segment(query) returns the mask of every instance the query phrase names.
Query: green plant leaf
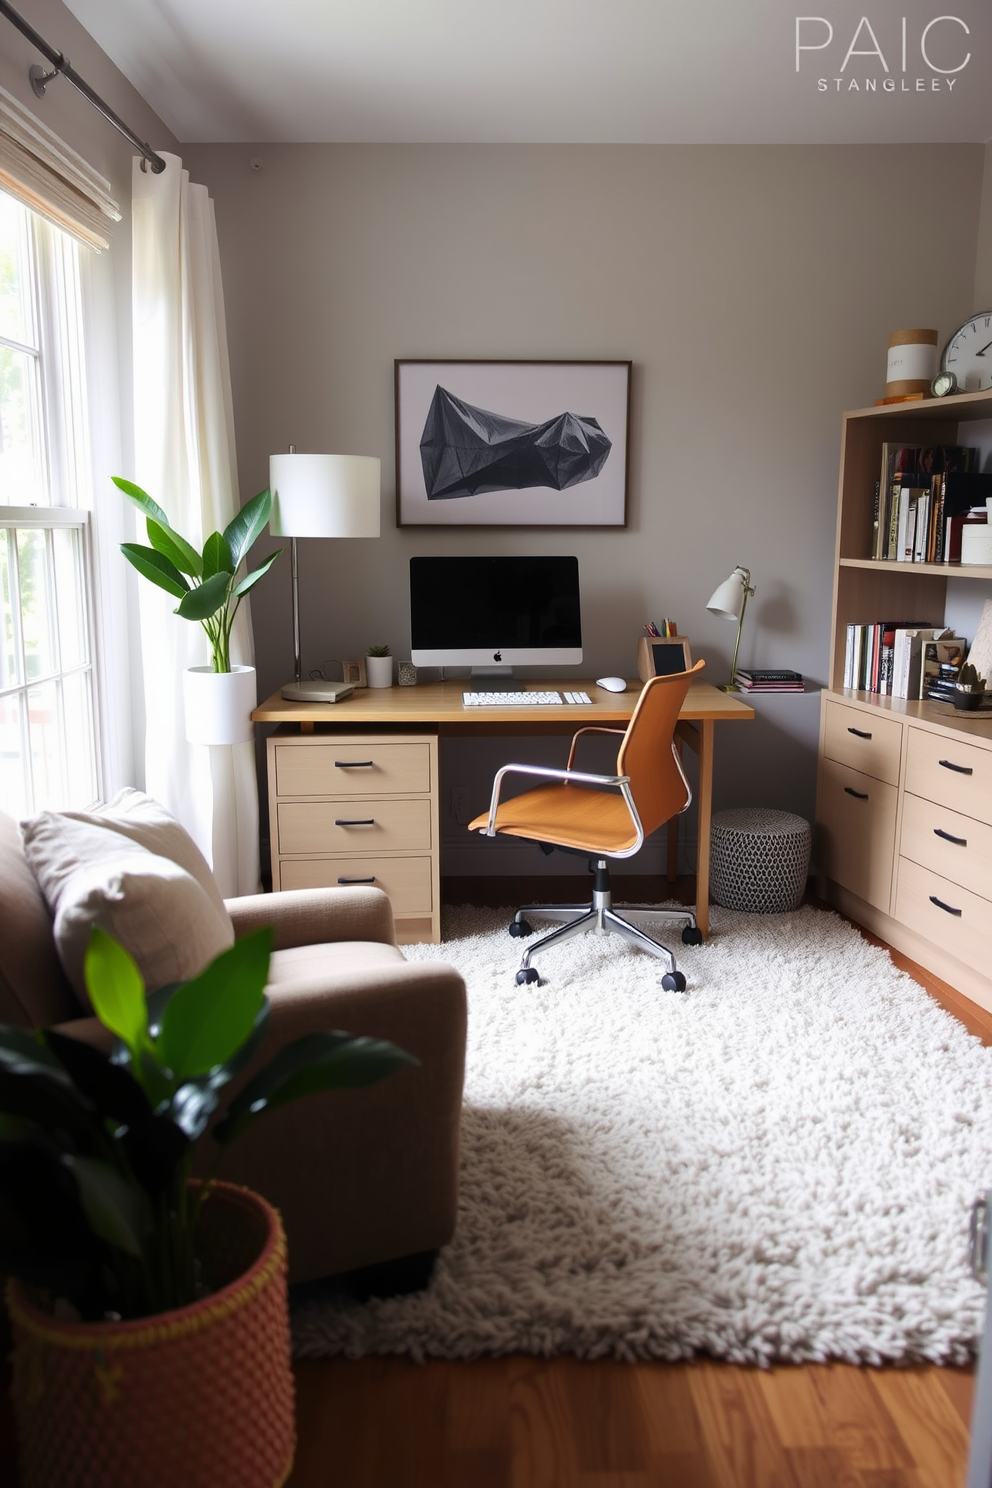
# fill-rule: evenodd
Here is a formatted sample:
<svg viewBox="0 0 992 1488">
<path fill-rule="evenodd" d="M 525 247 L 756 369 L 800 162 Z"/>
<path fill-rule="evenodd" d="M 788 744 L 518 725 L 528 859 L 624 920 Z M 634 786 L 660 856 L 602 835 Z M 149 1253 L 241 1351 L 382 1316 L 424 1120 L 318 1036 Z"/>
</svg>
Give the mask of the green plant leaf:
<svg viewBox="0 0 992 1488">
<path fill-rule="evenodd" d="M 93 926 L 84 962 L 84 980 L 93 1008 L 102 1023 L 122 1040 L 136 1062 L 147 1041 L 147 1012 L 143 979 L 134 961 L 126 950 L 98 926 Z"/>
<path fill-rule="evenodd" d="M 92 1230 L 100 1239 L 137 1258 L 141 1258 L 142 1250 L 139 1235 L 141 1208 L 139 1197 L 109 1165 L 95 1159 L 65 1154 L 62 1161 L 76 1179 L 84 1212 Z"/>
<path fill-rule="evenodd" d="M 155 1046 L 157 1057 L 170 1068 L 179 1083 L 204 1074 L 232 1058 L 252 1033 L 264 996 L 272 943 L 272 931 L 266 927 L 242 938 L 210 963 L 198 976 L 177 989 L 162 1015 L 161 1030 Z"/>
<path fill-rule="evenodd" d="M 271 492 L 267 487 L 244 505 L 225 529 L 224 536 L 228 543 L 234 562 L 233 571 L 237 571 L 238 566 L 262 531 L 269 519 L 271 508 Z"/>
<path fill-rule="evenodd" d="M 216 1139 L 225 1145 L 239 1135 L 261 1114 L 307 1095 L 333 1089 L 356 1088 L 372 1084 L 404 1066 L 415 1065 L 420 1061 L 391 1043 L 334 1030 L 306 1035 L 285 1046 L 275 1056 L 272 1061 L 242 1088 L 214 1130 Z"/>
<path fill-rule="evenodd" d="M 131 543 L 121 544 L 121 551 L 127 560 L 145 577 L 174 596 L 181 598 L 189 592 L 190 587 L 181 573 L 165 555 L 157 552 L 153 548 Z"/>
<path fill-rule="evenodd" d="M 129 1125 L 151 1118 L 151 1110 L 147 1096 L 129 1069 L 115 1063 L 99 1049 L 79 1039 L 48 1029 L 43 1034 L 46 1043 L 77 1088 L 93 1105 L 100 1116 Z"/>
<path fill-rule="evenodd" d="M 164 527 L 170 528 L 169 520 L 163 509 L 140 487 L 126 479 L 114 476 L 111 480 L 122 492 L 146 517 L 150 517 Z"/>
<path fill-rule="evenodd" d="M 102 1137 L 101 1127 L 84 1096 L 75 1088 L 65 1070 L 39 1061 L 29 1061 L 8 1050 L 0 1050 L 0 1110 L 7 1115 L 32 1122 L 44 1130 L 61 1130 L 72 1133 L 74 1139 L 88 1149 L 98 1146 Z"/>
<path fill-rule="evenodd" d="M 190 544 L 170 527 L 164 526 L 149 516 L 146 522 L 147 535 L 152 546 L 156 551 L 169 559 L 180 572 L 195 577 L 200 577 L 203 567 L 201 557 Z"/>
<path fill-rule="evenodd" d="M 204 543 L 202 573 L 204 580 L 221 571 L 233 575 L 237 567 L 226 539 L 218 532 L 213 532 Z"/>
<path fill-rule="evenodd" d="M 220 1100 L 223 1087 L 247 1066 L 267 1034 L 271 1011 L 268 999 L 264 997 L 252 1032 L 231 1059 L 215 1067 L 203 1076 L 185 1083 L 177 1090 L 171 1106 L 172 1118 L 190 1140 L 196 1140 L 204 1131 Z"/>
<path fill-rule="evenodd" d="M 264 560 L 261 566 L 243 579 L 236 587 L 234 591 L 236 595 L 241 596 L 254 586 L 258 581 L 268 570 L 284 550 L 278 549 Z"/>
<path fill-rule="evenodd" d="M 61 1064 L 47 1046 L 43 1034 L 7 1025 L 0 1025 L 0 1049 L 7 1051 L 8 1058 L 12 1056 L 18 1057 L 32 1063 L 43 1064 L 52 1069 L 58 1069 Z"/>
<path fill-rule="evenodd" d="M 187 593 L 174 613 L 193 621 L 205 621 L 225 606 L 232 576 L 229 572 L 218 572 Z"/>
</svg>

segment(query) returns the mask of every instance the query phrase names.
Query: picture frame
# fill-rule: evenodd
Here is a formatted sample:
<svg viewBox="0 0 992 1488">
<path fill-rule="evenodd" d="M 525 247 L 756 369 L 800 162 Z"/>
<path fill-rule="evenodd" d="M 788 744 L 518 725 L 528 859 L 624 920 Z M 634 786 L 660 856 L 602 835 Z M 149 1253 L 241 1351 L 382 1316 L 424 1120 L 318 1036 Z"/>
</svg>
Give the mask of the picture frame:
<svg viewBox="0 0 992 1488">
<path fill-rule="evenodd" d="M 396 526 L 625 528 L 629 446 L 631 361 L 399 360 L 395 360 Z"/>
<path fill-rule="evenodd" d="M 692 666 L 690 642 L 685 636 L 665 637 L 641 636 L 638 643 L 637 666 L 639 678 L 645 682 L 656 676 L 676 673 L 690 670 Z"/>
<path fill-rule="evenodd" d="M 367 687 L 367 680 L 365 662 L 363 658 L 349 660 L 341 662 L 342 670 L 342 678 L 345 683 L 350 683 L 359 688 Z"/>
</svg>

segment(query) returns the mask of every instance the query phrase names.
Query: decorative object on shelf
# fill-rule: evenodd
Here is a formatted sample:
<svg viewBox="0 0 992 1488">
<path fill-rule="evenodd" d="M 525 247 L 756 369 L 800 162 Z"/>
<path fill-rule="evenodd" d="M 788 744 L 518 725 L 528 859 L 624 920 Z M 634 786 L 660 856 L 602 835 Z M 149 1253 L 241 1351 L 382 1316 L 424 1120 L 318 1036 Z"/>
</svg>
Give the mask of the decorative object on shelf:
<svg viewBox="0 0 992 1488">
<path fill-rule="evenodd" d="M 384 644 L 378 644 L 367 647 L 366 668 L 368 688 L 386 688 L 392 686 L 392 663 L 391 648 Z"/>
<path fill-rule="evenodd" d="M 97 1017 L 118 1040 L 112 1055 L 50 1028 L 35 1036 L 15 1027 L 0 1026 L 0 1105 L 6 1129 L 0 1156 L 4 1197 L 0 1251 L 14 1333 L 14 1396 L 24 1488 L 84 1480 L 115 1488 L 133 1484 L 136 1462 L 147 1485 L 268 1484 L 284 1481 L 293 1460 L 293 1397 L 286 1290 L 286 1249 L 278 1214 L 249 1191 L 190 1178 L 195 1144 L 220 1106 L 223 1091 L 262 1042 L 268 1021 L 267 980 L 273 932 L 266 928 L 247 934 L 191 979 L 148 995 L 135 961 L 111 936 L 94 926 L 85 957 L 85 985 Z M 414 1060 L 390 1043 L 327 1031 L 290 1042 L 240 1089 L 212 1130 L 222 1149 L 264 1114 L 306 1093 L 370 1084 Z"/>
<path fill-rule="evenodd" d="M 711 827 L 711 894 L 715 902 L 728 908 L 753 913 L 780 913 L 798 909 L 806 888 L 811 845 L 811 824 L 800 816 L 780 810 L 747 807 L 721 811 L 714 814 Z"/>
<path fill-rule="evenodd" d="M 748 598 L 754 595 L 755 589 L 750 582 L 750 571 L 739 564 L 730 576 L 711 595 L 706 607 L 709 612 L 736 622 L 737 628 L 729 683 L 719 685 L 721 691 L 736 692 L 742 689 L 736 680 L 737 670 L 737 660 L 743 624 Z"/>
<path fill-rule="evenodd" d="M 953 374 L 958 392 L 976 392 L 992 388 L 992 311 L 981 311 L 966 320 L 950 335 L 941 360 L 941 372 Z"/>
<path fill-rule="evenodd" d="M 954 706 L 961 710 L 974 710 L 981 706 L 986 688 L 985 677 L 980 677 L 974 665 L 968 661 L 961 668 L 955 684 Z"/>
<path fill-rule="evenodd" d="M 941 371 L 932 379 L 930 390 L 932 395 L 939 398 L 955 394 L 962 391 L 953 372 Z"/>
<path fill-rule="evenodd" d="M 408 660 L 398 661 L 398 686 L 413 686 L 417 685 L 417 669 L 413 662 Z"/>
<path fill-rule="evenodd" d="M 637 670 L 639 678 L 646 683 L 651 677 L 691 670 L 692 664 L 690 642 L 685 636 L 641 636 L 638 641 L 637 658 Z"/>
<path fill-rule="evenodd" d="M 961 524 L 961 537 L 960 560 L 963 565 L 974 564 L 992 566 L 992 525 L 989 525 L 987 507 L 974 509 Z"/>
<path fill-rule="evenodd" d="M 353 659 L 341 662 L 343 679 L 346 683 L 350 683 L 355 687 L 364 688 L 368 686 L 365 658 Z"/>
<path fill-rule="evenodd" d="M 396 360 L 395 367 L 397 525 L 623 527 L 626 522 L 630 362 Z"/>
<path fill-rule="evenodd" d="M 889 337 L 888 346 L 885 395 L 887 400 L 929 395 L 932 380 L 937 369 L 937 355 L 938 333 L 936 329 L 910 329 L 894 331 Z"/>
<path fill-rule="evenodd" d="M 269 527 L 273 535 L 291 537 L 291 555 L 295 682 L 298 688 L 302 677 L 299 606 L 297 539 L 301 537 L 345 538 L 367 538 L 380 536 L 380 460 L 367 456 L 297 453 L 292 445 L 288 453 L 270 456 L 270 485 L 272 492 L 272 513 Z"/>
<path fill-rule="evenodd" d="M 250 715 L 257 702 L 255 668 L 231 665 L 229 651 L 230 632 L 241 600 L 280 556 L 282 548 L 269 555 L 255 571 L 236 582 L 239 567 L 270 517 L 271 495 L 266 488 L 244 506 L 222 534 L 214 531 L 207 539 L 200 554 L 172 528 L 164 511 L 143 489 L 123 478 L 112 477 L 114 483 L 145 518 L 150 547 L 132 543 L 121 544 L 121 551 L 134 568 L 153 583 L 181 601 L 174 613 L 203 625 L 211 650 L 211 666 L 188 668 L 183 677 L 187 740 L 214 747 L 252 741 L 253 731 Z"/>
<path fill-rule="evenodd" d="M 985 599 L 983 606 L 982 613 L 978 623 L 973 641 L 968 653 L 968 661 L 975 666 L 978 673 L 987 679 L 992 677 L 992 599 Z"/>
</svg>

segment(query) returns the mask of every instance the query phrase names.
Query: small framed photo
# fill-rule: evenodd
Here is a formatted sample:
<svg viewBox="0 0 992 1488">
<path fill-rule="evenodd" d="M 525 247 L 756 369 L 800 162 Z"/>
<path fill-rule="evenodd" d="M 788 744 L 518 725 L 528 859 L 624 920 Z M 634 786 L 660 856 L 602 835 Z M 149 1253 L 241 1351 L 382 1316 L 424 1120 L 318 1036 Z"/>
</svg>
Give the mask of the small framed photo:
<svg viewBox="0 0 992 1488">
<path fill-rule="evenodd" d="M 625 527 L 631 362 L 396 360 L 395 367 L 397 526 L 522 527 Z"/>
<path fill-rule="evenodd" d="M 367 686 L 366 668 L 364 659 L 342 661 L 342 674 L 344 682 L 353 684 L 354 686 L 363 688 Z"/>
<path fill-rule="evenodd" d="M 639 640 L 637 661 L 639 678 L 644 682 L 656 676 L 672 674 L 690 670 L 692 666 L 690 646 L 687 638 L 682 636 L 662 638 L 642 635 Z"/>
</svg>

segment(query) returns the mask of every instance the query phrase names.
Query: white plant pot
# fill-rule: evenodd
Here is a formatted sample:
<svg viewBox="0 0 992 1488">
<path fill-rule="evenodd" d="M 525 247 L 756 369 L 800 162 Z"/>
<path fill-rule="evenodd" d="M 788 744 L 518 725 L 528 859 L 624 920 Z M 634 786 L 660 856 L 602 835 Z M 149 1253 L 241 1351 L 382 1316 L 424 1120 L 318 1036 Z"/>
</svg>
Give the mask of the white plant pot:
<svg viewBox="0 0 992 1488">
<path fill-rule="evenodd" d="M 366 675 L 368 688 L 384 688 L 392 686 L 393 668 L 393 658 L 389 656 L 366 656 Z"/>
<path fill-rule="evenodd" d="M 209 665 L 186 669 L 184 676 L 184 690 L 186 737 L 190 743 L 218 746 L 252 741 L 254 734 L 250 715 L 257 702 L 256 677 L 255 667 L 235 666 L 230 673 L 215 673 Z"/>
</svg>

